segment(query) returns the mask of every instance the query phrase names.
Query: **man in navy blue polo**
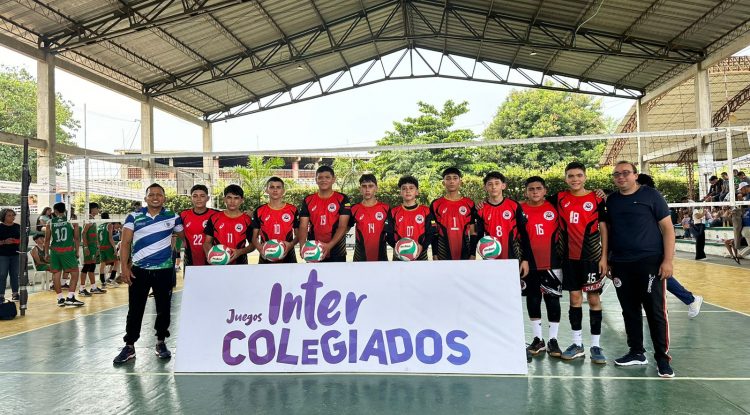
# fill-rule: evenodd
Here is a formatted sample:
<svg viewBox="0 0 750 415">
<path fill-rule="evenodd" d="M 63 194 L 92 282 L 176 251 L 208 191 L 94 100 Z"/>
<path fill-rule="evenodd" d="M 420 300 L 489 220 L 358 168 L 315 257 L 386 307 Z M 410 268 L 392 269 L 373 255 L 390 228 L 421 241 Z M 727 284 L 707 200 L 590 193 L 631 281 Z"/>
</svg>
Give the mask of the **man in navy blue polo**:
<svg viewBox="0 0 750 415">
<path fill-rule="evenodd" d="M 674 372 L 670 365 L 669 346 L 669 329 L 666 304 L 666 280 L 672 277 L 675 240 L 674 229 L 667 203 L 657 190 L 637 183 L 637 169 L 633 163 L 621 160 L 616 165 L 612 175 L 618 191 L 608 196 L 606 203 L 610 232 L 609 247 L 611 274 L 623 315 L 629 352 L 614 362 L 619 366 L 641 365 L 649 363 L 644 355 L 641 306 L 645 310 L 655 353 L 657 372 L 660 377 L 674 377 Z"/>
<path fill-rule="evenodd" d="M 177 234 L 179 238 L 183 238 L 183 226 L 181 218 L 174 212 L 164 208 L 165 194 L 163 187 L 155 183 L 147 187 L 145 199 L 147 206 L 128 215 L 123 226 L 120 250 L 121 277 L 129 286 L 129 303 L 124 340 L 126 345 L 114 360 L 116 364 L 123 363 L 135 357 L 134 343 L 139 339 L 144 310 L 150 290 L 153 290 L 157 316 L 155 323 L 157 342 L 154 353 L 160 358 L 168 358 L 172 356 L 165 343 L 165 338 L 170 336 L 168 329 L 170 324 L 173 264 L 171 242 L 173 233 Z M 130 263 L 132 251 L 132 266 Z"/>
</svg>

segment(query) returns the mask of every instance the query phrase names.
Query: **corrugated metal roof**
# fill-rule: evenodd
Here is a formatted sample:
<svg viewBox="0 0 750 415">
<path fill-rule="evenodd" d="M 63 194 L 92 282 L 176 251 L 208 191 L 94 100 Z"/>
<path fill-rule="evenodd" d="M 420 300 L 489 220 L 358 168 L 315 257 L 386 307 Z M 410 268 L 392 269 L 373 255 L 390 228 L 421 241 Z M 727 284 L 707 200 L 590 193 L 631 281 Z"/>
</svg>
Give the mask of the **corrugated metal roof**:
<svg viewBox="0 0 750 415">
<path fill-rule="evenodd" d="M 122 79 L 126 77 L 140 84 L 146 94 L 165 101 L 182 100 L 181 108 L 205 116 L 292 89 L 403 48 L 420 48 L 505 66 L 505 73 L 498 73 L 503 82 L 525 82 L 524 77 L 540 78 L 557 75 L 594 82 L 594 86 L 570 86 L 603 94 L 627 90 L 644 92 L 655 88 L 679 70 L 705 58 L 706 51 L 750 30 L 750 1 L 668 0 L 525 0 L 511 1 L 366 0 L 352 1 L 328 0 L 208 0 L 204 2 L 124 0 L 19 0 L 0 3 L 0 18 L 6 23 L 5 34 L 18 38 L 19 31 L 25 31 L 24 43 L 37 36 L 40 44 L 68 59 L 72 52 L 102 65 L 89 63 L 88 69 L 99 71 L 105 66 L 104 76 Z"/>
</svg>

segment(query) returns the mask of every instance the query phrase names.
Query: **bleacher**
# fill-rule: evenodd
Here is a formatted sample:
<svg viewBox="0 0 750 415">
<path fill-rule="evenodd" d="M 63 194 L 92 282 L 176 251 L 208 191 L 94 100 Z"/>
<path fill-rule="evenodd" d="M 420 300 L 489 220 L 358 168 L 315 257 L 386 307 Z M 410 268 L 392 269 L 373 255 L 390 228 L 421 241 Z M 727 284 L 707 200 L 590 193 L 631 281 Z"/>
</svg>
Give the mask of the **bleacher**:
<svg viewBox="0 0 750 415">
<path fill-rule="evenodd" d="M 728 252 L 724 244 L 724 240 L 734 239 L 733 227 L 707 227 L 705 231 L 706 239 L 704 252 L 709 255 L 728 257 Z M 695 253 L 695 239 L 691 238 L 680 238 L 684 235 L 684 231 L 681 225 L 675 225 L 675 233 L 677 237 L 676 242 L 676 251 Z M 744 245 L 739 251 L 742 256 L 748 256 L 750 253 L 750 248 Z"/>
</svg>

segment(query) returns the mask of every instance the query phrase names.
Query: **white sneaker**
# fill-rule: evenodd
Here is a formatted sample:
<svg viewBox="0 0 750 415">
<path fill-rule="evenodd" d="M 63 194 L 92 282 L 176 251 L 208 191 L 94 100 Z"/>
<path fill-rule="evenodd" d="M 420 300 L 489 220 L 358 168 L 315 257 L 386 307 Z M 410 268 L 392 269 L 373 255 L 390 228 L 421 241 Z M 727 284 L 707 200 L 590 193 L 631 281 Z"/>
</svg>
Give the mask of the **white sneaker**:
<svg viewBox="0 0 750 415">
<path fill-rule="evenodd" d="M 694 301 L 690 304 L 688 306 L 688 317 L 692 319 L 698 316 L 703 301 L 703 297 L 698 295 L 697 295 L 695 296 L 694 297 Z"/>
</svg>

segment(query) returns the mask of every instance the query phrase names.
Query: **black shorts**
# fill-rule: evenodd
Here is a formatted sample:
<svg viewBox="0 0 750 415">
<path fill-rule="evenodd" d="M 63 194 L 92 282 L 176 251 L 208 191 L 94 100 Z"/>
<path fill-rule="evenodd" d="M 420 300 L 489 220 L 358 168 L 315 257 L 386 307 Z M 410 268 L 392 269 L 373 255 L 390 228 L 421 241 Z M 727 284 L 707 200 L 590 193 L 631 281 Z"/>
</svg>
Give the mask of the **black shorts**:
<svg viewBox="0 0 750 415">
<path fill-rule="evenodd" d="M 552 270 L 532 270 L 525 278 L 521 279 L 522 296 L 539 296 L 543 295 L 561 297 L 562 295 L 562 270 L 558 269 Z"/>
<path fill-rule="evenodd" d="M 346 262 L 346 256 L 328 256 L 330 257 L 327 257 L 323 260 L 319 262 L 325 263 L 340 262 Z"/>
<path fill-rule="evenodd" d="M 601 294 L 604 283 L 604 276 L 598 272 L 598 262 L 578 260 L 566 260 L 563 265 L 563 282 L 562 286 L 565 291 L 581 291 Z"/>
<path fill-rule="evenodd" d="M 89 264 L 84 264 L 80 271 L 83 273 L 94 273 L 95 271 L 96 264 L 94 263 L 87 263 Z"/>
</svg>

